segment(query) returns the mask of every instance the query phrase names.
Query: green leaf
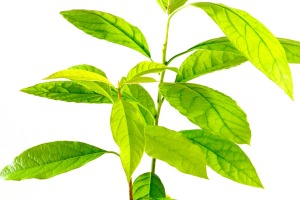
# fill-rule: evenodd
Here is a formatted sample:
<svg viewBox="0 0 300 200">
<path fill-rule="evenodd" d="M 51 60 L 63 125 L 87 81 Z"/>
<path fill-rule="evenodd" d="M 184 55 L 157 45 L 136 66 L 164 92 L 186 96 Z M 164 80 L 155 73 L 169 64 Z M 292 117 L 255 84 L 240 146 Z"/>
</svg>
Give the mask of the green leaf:
<svg viewBox="0 0 300 200">
<path fill-rule="evenodd" d="M 200 130 L 187 130 L 185 131 L 181 131 L 185 137 L 189 139 L 195 144 L 199 145 L 204 153 L 206 157 L 207 165 L 211 167 L 215 171 L 221 175 L 234 181 L 240 183 L 256 187 L 264 188 L 261 182 L 253 165 L 250 160 L 240 147 L 232 142 L 212 134 L 206 131 Z"/>
<path fill-rule="evenodd" d="M 93 66 L 85 64 L 80 64 L 82 65 L 78 65 L 70 67 L 69 69 L 75 69 L 87 71 L 96 73 L 107 78 L 106 74 L 101 70 Z"/>
<path fill-rule="evenodd" d="M 123 167 L 127 177 L 128 181 L 130 180 L 131 176 L 138 165 L 142 157 L 144 150 L 145 143 L 144 136 L 144 126 L 141 120 L 140 112 L 130 103 L 122 99 L 119 99 L 113 104 L 110 121 L 113 137 L 120 149 L 120 156 Z"/>
<path fill-rule="evenodd" d="M 128 80 L 124 83 L 127 84 L 135 84 L 146 83 L 150 83 L 157 82 L 157 80 L 151 77 L 138 77 L 134 78 L 130 79 L 132 80 Z"/>
<path fill-rule="evenodd" d="M 123 90 L 126 94 L 130 95 L 137 103 L 138 101 L 138 108 L 144 119 L 146 124 L 151 125 L 155 124 L 154 123 L 154 117 L 156 114 L 156 110 L 154 102 L 152 98 L 148 92 L 141 85 L 135 84 L 131 84 L 133 85 L 124 85 Z"/>
<path fill-rule="evenodd" d="M 170 14 L 178 8 L 184 5 L 188 0 L 157 0 L 157 1 L 159 4 L 167 14 Z"/>
<path fill-rule="evenodd" d="M 81 81 L 96 81 L 105 83 L 109 85 L 112 85 L 107 78 L 97 73 L 83 70 L 79 69 L 69 69 L 65 70 L 62 70 L 55 73 L 44 79 L 51 79 L 64 78 L 72 80 Z"/>
<path fill-rule="evenodd" d="M 55 100 L 59 100 L 68 102 L 85 103 L 112 103 L 112 101 L 108 98 L 102 95 L 87 89 L 84 87 L 74 82 L 70 81 L 53 81 L 55 82 L 50 82 L 42 83 L 26 88 L 25 88 L 20 91 L 30 94 L 41 97 L 43 97 Z"/>
<path fill-rule="evenodd" d="M 162 64 L 153 62 L 145 61 L 139 63 L 129 71 L 127 77 L 127 81 L 129 81 L 132 79 L 143 76 L 144 75 L 152 73 L 159 73 L 164 71 L 167 69 L 171 70 L 177 73 L 178 71 L 177 69 L 172 67 L 168 67 Z"/>
<path fill-rule="evenodd" d="M 148 172 L 149 173 L 145 173 L 136 178 L 133 184 L 133 200 L 144 200 L 148 199 L 165 198 L 166 196 L 165 189 L 160 179 L 156 174 Z"/>
<path fill-rule="evenodd" d="M 96 93 L 104 96 L 108 98 L 113 102 L 113 97 L 112 93 L 111 88 L 108 84 L 100 82 L 84 81 L 75 81 L 75 82 L 89 90 Z"/>
<path fill-rule="evenodd" d="M 68 11 L 62 11 L 61 13 L 63 17 L 76 27 L 86 33 L 99 39 L 103 39 L 114 43 L 128 47 L 137 51 L 150 58 L 150 54 L 148 46 L 145 38 L 141 31 L 136 27 L 127 22 L 121 18 L 105 12 L 90 10 L 70 10 Z"/>
<path fill-rule="evenodd" d="M 104 150 L 94 146 L 80 142 L 66 141 L 57 141 L 39 145 L 31 148 L 25 151 L 14 159 L 13 163 L 7 166 L 1 171 L 0 176 L 7 180 L 21 180 L 33 178 L 42 179 L 46 179 L 72 170 L 78 168 L 108 152 Z"/>
<path fill-rule="evenodd" d="M 280 38 L 279 39 L 285 51 L 287 58 L 288 62 L 291 63 L 300 64 L 300 42 L 298 41 L 288 39 Z"/>
<path fill-rule="evenodd" d="M 234 100 L 222 93 L 205 86 L 187 83 L 164 83 L 160 85 L 160 92 L 172 106 L 178 110 L 182 115 L 186 116 L 189 120 L 203 129 L 212 132 L 212 133 L 226 138 L 236 143 L 244 143 L 249 144 L 251 137 L 251 130 L 250 130 L 246 115 Z"/>
<path fill-rule="evenodd" d="M 183 63 L 179 69 L 179 73 L 176 78 L 176 82 L 186 82 L 193 79 L 205 74 L 213 72 L 218 70 L 231 68 L 231 67 L 239 65 L 248 60 L 243 56 L 242 55 L 224 51 L 214 51 L 208 50 L 202 49 L 204 50 L 199 50 L 189 56 Z"/>
<path fill-rule="evenodd" d="M 292 78 L 284 50 L 281 44 L 265 26 L 246 12 L 236 9 L 228 7 L 224 5 L 204 2 L 190 4 L 196 7 L 203 9 L 216 23 L 221 29 L 236 48 L 257 68 L 261 71 L 281 88 L 293 99 L 293 89 Z"/>
<path fill-rule="evenodd" d="M 183 134 L 160 126 L 147 126 L 145 132 L 145 150 L 148 155 L 154 158 L 164 161 L 175 168 L 184 173 L 204 178 L 207 178 L 206 169 L 206 163 L 204 155 L 199 147 L 193 143 L 183 136 Z"/>
</svg>

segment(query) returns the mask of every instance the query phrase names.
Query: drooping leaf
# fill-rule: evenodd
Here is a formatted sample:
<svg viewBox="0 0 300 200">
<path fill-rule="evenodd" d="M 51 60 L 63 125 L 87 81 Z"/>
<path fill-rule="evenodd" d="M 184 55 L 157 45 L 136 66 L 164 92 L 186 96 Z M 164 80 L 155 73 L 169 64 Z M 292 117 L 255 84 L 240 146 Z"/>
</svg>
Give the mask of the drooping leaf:
<svg viewBox="0 0 300 200">
<path fill-rule="evenodd" d="M 114 43 L 128 47 L 137 51 L 150 58 L 150 54 L 148 46 L 145 38 L 141 31 L 136 27 L 127 22 L 121 18 L 105 12 L 90 10 L 70 10 L 68 11 L 62 11 L 61 13 L 63 17 L 76 27 L 86 33 L 99 39 L 103 39 Z"/>
<path fill-rule="evenodd" d="M 287 95 L 293 98 L 293 89 L 292 78 L 284 50 L 281 44 L 265 26 L 246 12 L 220 4 L 205 2 L 197 2 L 190 5 L 203 9 L 216 23 L 221 29 L 236 48 L 257 68 L 281 88 L 285 91 Z"/>
<path fill-rule="evenodd" d="M 70 80 L 81 81 L 96 81 L 105 83 L 109 85 L 112 85 L 107 78 L 97 73 L 92 72 L 78 69 L 68 69 L 66 70 L 62 70 L 55 73 L 54 73 L 46 78 L 45 79 L 45 80 L 52 79 L 65 78 Z"/>
<path fill-rule="evenodd" d="M 130 80 L 128 80 L 124 83 L 127 84 L 135 84 L 146 83 L 150 83 L 157 82 L 157 80 L 151 77 L 137 77 L 133 78 Z"/>
<path fill-rule="evenodd" d="M 148 172 L 141 175 L 136 178 L 133 184 L 133 190 L 132 188 L 133 194 L 133 200 L 141 200 L 162 198 L 166 198 L 166 195 L 164 186 L 160 179 L 157 175 L 153 173 Z"/>
<path fill-rule="evenodd" d="M 236 143 L 244 143 L 249 144 L 251 137 L 251 130 L 250 130 L 246 115 L 234 100 L 222 93 L 205 86 L 187 83 L 164 83 L 160 85 L 160 91 L 167 101 L 183 115 L 187 117 L 190 121 L 202 128 L 222 137 L 224 137 Z"/>
<path fill-rule="evenodd" d="M 182 135 L 184 134 L 159 126 L 155 126 L 147 126 L 145 130 L 145 150 L 148 155 L 154 158 L 164 161 L 175 168 L 184 173 L 204 178 L 207 178 L 206 169 L 206 163 L 204 155 L 201 150 L 201 148 L 194 144 Z"/>
<path fill-rule="evenodd" d="M 204 50 L 199 50 L 192 54 L 188 57 L 187 58 L 180 67 L 179 69 L 179 73 L 176 78 L 176 82 L 186 82 L 193 79 L 205 74 L 213 72 L 218 70 L 231 68 L 231 67 L 239 65 L 248 60 L 243 56 L 242 55 L 224 51 L 214 51 L 208 50 L 202 49 Z"/>
<path fill-rule="evenodd" d="M 172 67 L 168 67 L 162 64 L 153 62 L 145 61 L 139 63 L 129 71 L 127 77 L 127 81 L 129 81 L 132 79 L 143 76 L 144 75 L 152 73 L 159 73 L 164 71 L 168 69 L 173 71 L 176 72 L 178 71 L 177 68 Z"/>
<path fill-rule="evenodd" d="M 74 69 L 83 70 L 96 73 L 107 78 L 106 74 L 101 70 L 93 66 L 85 64 L 80 64 L 82 65 L 78 65 L 70 67 L 69 69 Z"/>
<path fill-rule="evenodd" d="M 13 163 L 7 166 L 0 172 L 0 176 L 7 180 L 21 180 L 33 178 L 42 179 L 46 179 L 72 170 L 78 168 L 108 152 L 104 150 L 94 146 L 80 142 L 68 141 L 57 141 L 39 145 L 31 148 L 25 151 L 14 159 Z"/>
<path fill-rule="evenodd" d="M 48 82 L 42 83 L 26 88 L 22 89 L 21 91 L 26 93 L 41 97 L 43 97 L 55 100 L 59 100 L 68 102 L 85 103 L 112 103 L 112 101 L 108 98 L 102 95 L 87 89 L 84 87 L 74 82 L 70 81 L 55 81 L 53 82 Z"/>
<path fill-rule="evenodd" d="M 142 115 L 144 119 L 146 124 L 151 125 L 155 124 L 154 123 L 154 117 L 156 113 L 156 110 L 154 102 L 152 98 L 148 92 L 141 85 L 135 84 L 131 84 L 133 85 L 124 85 L 123 89 L 123 93 L 124 92 L 129 95 L 137 102 L 138 102 L 138 108 Z"/>
<path fill-rule="evenodd" d="M 128 181 L 130 180 L 131 176 L 138 165 L 142 157 L 144 150 L 145 143 L 144 136 L 144 126 L 141 120 L 140 112 L 130 103 L 123 99 L 119 99 L 113 104 L 110 121 L 113 137 L 120 149 L 120 156 L 123 167 L 127 177 Z"/>
<path fill-rule="evenodd" d="M 217 136 L 203 130 L 188 130 L 184 131 L 181 131 L 185 137 L 189 139 L 195 144 L 199 145 L 206 157 L 207 165 L 211 167 L 215 171 L 221 175 L 234 181 L 240 183 L 256 187 L 263 187 L 261 182 L 255 169 L 249 158 L 247 156 L 242 150 L 239 146 L 230 141 Z"/>
<path fill-rule="evenodd" d="M 167 14 L 170 14 L 178 8 L 184 5 L 188 0 L 157 0 L 158 3 Z"/>
</svg>

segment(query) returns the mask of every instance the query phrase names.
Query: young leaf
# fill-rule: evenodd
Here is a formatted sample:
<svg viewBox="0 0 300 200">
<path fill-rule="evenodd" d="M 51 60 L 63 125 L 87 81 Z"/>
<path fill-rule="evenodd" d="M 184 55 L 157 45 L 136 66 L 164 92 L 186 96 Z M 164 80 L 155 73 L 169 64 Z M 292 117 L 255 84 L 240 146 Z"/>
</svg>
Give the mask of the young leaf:
<svg viewBox="0 0 300 200">
<path fill-rule="evenodd" d="M 283 47 L 280 43 L 266 27 L 257 20 L 247 13 L 243 11 L 225 6 L 226 5 L 203 2 L 193 3 L 193 6 L 203 9 L 216 23 L 226 35 L 236 48 L 257 68 L 261 71 L 281 88 L 285 91 L 287 95 L 293 98 L 293 87 L 291 74 Z"/>
<path fill-rule="evenodd" d="M 55 73 L 44 79 L 51 79 L 64 78 L 72 80 L 81 81 L 96 81 L 105 83 L 109 85 L 112 85 L 107 78 L 97 73 L 83 70 L 79 69 L 69 69 L 65 70 L 62 70 Z"/>
<path fill-rule="evenodd" d="M 79 29 L 90 35 L 95 37 L 99 39 L 103 39 L 114 43 L 128 47 L 137 51 L 150 58 L 150 54 L 148 46 L 145 38 L 141 31 L 136 27 L 127 22 L 121 18 L 105 12 L 89 10 L 71 10 L 67 11 L 62 11 L 61 13 L 65 19 L 66 19 L 72 24 Z"/>
<path fill-rule="evenodd" d="M 122 99 L 118 99 L 113 105 L 111 115 L 111 119 L 110 121 L 113 137 L 120 149 L 120 156 L 123 167 L 127 177 L 128 181 L 130 180 L 131 176 L 138 165 L 142 157 L 144 150 L 145 143 L 144 136 L 144 126 L 140 118 L 140 114 L 136 107 L 130 103 Z"/>
<path fill-rule="evenodd" d="M 160 85 L 160 91 L 167 101 L 183 115 L 187 117 L 190 121 L 202 128 L 222 137 L 224 137 L 236 143 L 242 143 L 250 144 L 251 132 L 246 115 L 242 109 L 237 104 L 234 100 L 222 93 L 205 86 L 187 83 L 164 83 Z"/>
<path fill-rule="evenodd" d="M 156 110 L 154 102 L 152 98 L 148 92 L 140 85 L 136 84 L 131 84 L 133 85 L 124 85 L 123 90 L 126 94 L 130 95 L 134 100 L 138 102 L 138 108 L 142 115 L 145 120 L 145 123 L 149 125 L 153 125 L 154 123 L 154 117 L 156 113 Z"/>
<path fill-rule="evenodd" d="M 163 9 L 163 10 L 167 12 L 167 14 L 170 14 L 178 8 L 184 5 L 188 0 L 157 0 L 157 1 L 159 4 Z"/>
<path fill-rule="evenodd" d="M 111 85 L 110 87 L 108 84 L 100 82 L 84 81 L 75 81 L 75 82 L 89 90 L 96 93 L 104 96 L 108 98 L 113 102 L 113 97 L 111 89 Z"/>
<path fill-rule="evenodd" d="M 298 41 L 288 39 L 280 38 L 279 37 L 279 41 L 280 41 L 282 45 L 285 50 L 288 62 L 291 63 L 293 63 L 300 64 L 300 42 Z"/>
<path fill-rule="evenodd" d="M 59 100 L 68 102 L 85 103 L 112 103 L 111 99 L 107 97 L 87 89 L 84 87 L 74 82 L 70 81 L 53 81 L 55 82 L 50 82 L 42 83 L 26 88 L 25 88 L 20 91 L 30 94 L 41 97 L 43 97 L 55 100 Z"/>
<path fill-rule="evenodd" d="M 72 170 L 78 168 L 108 152 L 104 150 L 94 146 L 80 142 L 66 141 L 57 141 L 39 145 L 31 148 L 25 151 L 14 159 L 13 163 L 7 166 L 0 172 L 0 176 L 7 180 L 21 180 L 33 178 L 42 179 L 46 179 Z"/>
<path fill-rule="evenodd" d="M 206 131 L 202 130 L 187 130 L 185 131 L 181 131 L 185 137 L 186 137 L 194 143 L 200 146 L 202 150 L 206 157 L 207 165 L 211 167 L 215 171 L 221 175 L 234 181 L 240 183 L 256 187 L 263 187 L 255 169 L 250 160 L 240 147 L 232 142 L 212 134 Z"/>
<path fill-rule="evenodd" d="M 145 150 L 148 155 L 154 158 L 159 159 L 166 162 L 180 171 L 184 173 L 204 178 L 207 178 L 206 169 L 206 163 L 204 155 L 199 147 L 193 143 L 183 136 L 183 134 L 160 126 L 153 126 L 147 126 L 145 130 Z"/>
<path fill-rule="evenodd" d="M 133 200 L 141 200 L 162 198 L 166 198 L 166 195 L 164 186 L 160 179 L 156 174 L 148 172 L 149 173 L 145 173 L 136 178 L 133 184 Z"/>
<path fill-rule="evenodd" d="M 189 56 L 183 63 L 179 69 L 179 73 L 176 78 L 176 82 L 186 82 L 193 79 L 205 74 L 209 73 L 222 69 L 227 69 L 231 67 L 239 65 L 248 60 L 243 56 L 242 55 L 224 51 L 214 51 L 208 50 L 202 49 L 204 50 L 199 50 Z"/>
<path fill-rule="evenodd" d="M 96 73 L 107 78 L 106 74 L 101 70 L 93 66 L 85 64 L 80 64 L 82 65 L 78 65 L 70 67 L 69 69 L 74 69 L 83 70 Z"/>
<path fill-rule="evenodd" d="M 128 80 L 124 83 L 127 84 L 135 84 L 146 83 L 150 83 L 157 82 L 157 80 L 151 77 L 137 77 L 133 78 L 130 80 Z"/>
<path fill-rule="evenodd" d="M 178 72 L 177 68 L 168 67 L 162 64 L 153 62 L 144 61 L 139 63 L 136 66 L 129 71 L 127 77 L 127 81 L 129 81 L 132 79 L 143 76 L 144 75 L 152 73 L 159 73 L 164 71 L 167 69 L 174 71 L 177 73 Z"/>
</svg>

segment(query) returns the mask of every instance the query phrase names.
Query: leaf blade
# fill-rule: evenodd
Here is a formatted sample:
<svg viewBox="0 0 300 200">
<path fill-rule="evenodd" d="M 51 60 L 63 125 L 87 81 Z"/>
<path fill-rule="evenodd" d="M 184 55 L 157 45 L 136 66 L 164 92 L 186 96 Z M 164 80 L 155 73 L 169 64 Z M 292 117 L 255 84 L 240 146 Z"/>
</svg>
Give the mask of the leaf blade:
<svg viewBox="0 0 300 200">
<path fill-rule="evenodd" d="M 76 27 L 86 33 L 99 39 L 103 39 L 114 43 L 128 47 L 137 51 L 149 58 L 151 57 L 149 50 L 148 45 L 144 36 L 140 30 L 136 27 L 127 22 L 121 18 L 105 12 L 90 10 L 71 10 L 67 11 L 62 11 L 61 13 L 63 17 Z"/>
<path fill-rule="evenodd" d="M 244 144 L 250 144 L 251 132 L 246 114 L 244 112 L 237 104 L 234 100 L 222 93 L 205 86 L 188 83 L 164 83 L 160 85 L 160 92 L 172 106 L 189 119 L 193 123 L 204 129 L 222 137 L 225 137 L 234 142 Z"/>
<path fill-rule="evenodd" d="M 7 180 L 21 180 L 33 178 L 42 179 L 46 179 L 69 171 L 78 168 L 91 161 L 99 157 L 108 152 L 104 150 L 94 146 L 80 142 L 66 141 L 57 141 L 43 144 L 33 147 L 25 151 L 21 154 L 15 158 L 12 164 L 7 166 L 1 171 L 0 176 Z"/>
<path fill-rule="evenodd" d="M 206 157 L 207 164 L 215 171 L 224 177 L 228 178 L 236 182 L 255 187 L 264 188 L 255 169 L 253 165 L 248 157 L 242 150 L 239 146 L 228 140 L 221 138 L 206 131 L 200 130 L 184 130 L 186 131 L 181 131 L 184 135 L 194 143 L 200 146 Z"/>
<path fill-rule="evenodd" d="M 202 9 L 213 19 L 233 44 L 255 67 L 261 71 L 270 79 L 280 87 L 289 97 L 293 99 L 293 89 L 292 78 L 284 50 L 280 43 L 265 26 L 253 17 L 244 11 L 228 7 L 222 4 L 218 4 L 201 2 L 191 4 L 191 5 Z"/>
<path fill-rule="evenodd" d="M 154 158 L 162 160 L 184 173 L 193 175 L 199 177 L 203 178 L 207 178 L 206 169 L 206 162 L 203 154 L 200 148 L 188 140 L 180 133 L 160 126 L 148 125 L 145 130 L 145 150 L 148 155 Z"/>
</svg>

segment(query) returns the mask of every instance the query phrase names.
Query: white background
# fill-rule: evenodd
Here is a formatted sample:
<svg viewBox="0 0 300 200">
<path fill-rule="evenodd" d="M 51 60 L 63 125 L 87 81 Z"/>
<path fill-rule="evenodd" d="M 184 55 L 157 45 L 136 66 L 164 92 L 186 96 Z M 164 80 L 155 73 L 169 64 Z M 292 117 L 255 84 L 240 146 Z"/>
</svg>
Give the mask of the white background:
<svg viewBox="0 0 300 200">
<path fill-rule="evenodd" d="M 133 65 L 147 59 L 136 52 L 121 46 L 96 39 L 83 33 L 70 24 L 58 13 L 63 10 L 76 9 L 93 9 L 112 13 L 139 27 L 146 37 L 155 61 L 161 61 L 161 48 L 164 36 L 166 18 L 155 0 L 43 0 L 0 0 L 0 119 L 0 168 L 10 163 L 14 157 L 26 149 L 41 143 L 59 140 L 76 140 L 92 144 L 108 150 L 118 151 L 118 147 L 114 144 L 110 131 L 109 122 L 111 105 L 95 105 L 68 103 L 41 98 L 19 92 L 20 89 L 42 82 L 42 79 L 54 72 L 79 64 L 90 64 L 98 67 L 105 71 L 112 82 L 116 83 Z M 203 76 L 197 82 L 222 91 L 237 101 L 247 114 L 252 131 L 251 146 L 242 146 L 254 164 L 266 189 L 259 189 L 241 185 L 221 177 L 213 171 L 208 170 L 210 181 L 182 174 L 175 169 L 162 162 L 157 162 L 157 173 L 164 183 L 168 194 L 172 197 L 180 200 L 201 199 L 228 199 L 232 200 L 269 199 L 282 199 L 295 200 L 300 199 L 299 189 L 300 171 L 299 157 L 300 147 L 300 65 L 290 65 L 294 80 L 295 102 L 291 101 L 280 89 L 249 63 L 238 67 Z M 113 155 L 105 155 L 81 168 L 48 180 L 0 181 L 0 200 L 28 199 L 35 200 L 72 199 L 76 200 L 83 199 L 95 200 L 104 199 L 127 199 L 127 182 L 118 158 Z M 276 36 L 300 40 L 299 18 L 300 14 L 296 0 L 274 1 L 262 1 L 218 0 L 230 6 L 246 10 L 265 24 Z M 170 35 L 168 57 L 184 50 L 204 40 L 224 35 L 201 9 L 189 8 L 174 16 L 170 29 Z M 160 124 L 175 130 L 194 128 L 196 127 L 166 103 L 163 105 Z M 150 170 L 150 158 L 145 156 L 133 177 Z M 146 85 L 155 96 L 156 85 Z M 178 59 L 172 66 L 179 66 L 183 59 Z M 166 79 L 171 81 L 175 78 L 172 73 Z"/>
</svg>

